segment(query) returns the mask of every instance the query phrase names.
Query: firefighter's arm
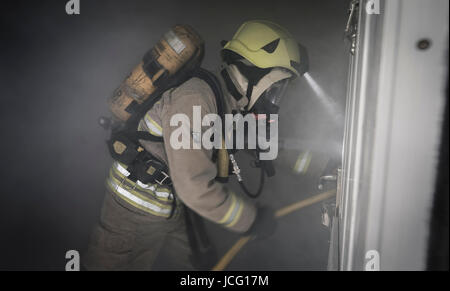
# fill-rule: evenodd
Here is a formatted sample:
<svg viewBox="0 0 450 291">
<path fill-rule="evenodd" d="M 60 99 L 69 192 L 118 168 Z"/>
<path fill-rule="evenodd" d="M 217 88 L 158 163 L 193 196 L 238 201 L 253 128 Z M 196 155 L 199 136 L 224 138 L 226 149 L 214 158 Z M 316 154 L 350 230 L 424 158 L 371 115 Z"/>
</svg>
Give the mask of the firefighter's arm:
<svg viewBox="0 0 450 291">
<path fill-rule="evenodd" d="M 204 97 L 200 96 L 196 91 L 184 91 L 182 96 L 175 96 L 178 92 L 174 91 L 169 105 L 163 115 L 162 121 L 164 144 L 171 176 L 177 196 L 190 208 L 200 215 L 233 231 L 242 232 L 247 231 L 254 221 L 256 214 L 255 206 L 242 196 L 232 192 L 223 185 L 214 180 L 217 173 L 216 165 L 211 160 L 213 150 L 206 150 L 202 145 L 200 149 L 193 149 L 193 142 L 200 142 L 198 135 L 193 140 L 193 106 L 201 106 L 201 119 L 207 114 L 215 112 L 215 105 L 208 102 Z M 189 148 L 174 149 L 173 141 L 183 136 L 189 139 Z M 189 119 L 189 123 L 183 122 L 171 126 L 170 121 L 176 113 L 183 114 Z"/>
</svg>

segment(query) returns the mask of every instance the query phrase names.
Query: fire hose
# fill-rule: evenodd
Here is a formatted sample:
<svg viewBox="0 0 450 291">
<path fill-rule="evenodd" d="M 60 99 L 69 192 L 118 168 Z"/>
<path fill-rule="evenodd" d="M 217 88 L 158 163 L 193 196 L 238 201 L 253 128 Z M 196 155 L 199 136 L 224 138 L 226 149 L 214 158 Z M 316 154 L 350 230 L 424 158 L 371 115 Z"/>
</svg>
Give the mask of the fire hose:
<svg viewBox="0 0 450 291">
<path fill-rule="evenodd" d="M 280 218 L 289 214 L 293 212 L 312 205 L 317 203 L 328 199 L 332 197 L 336 194 L 336 189 L 335 189 L 313 196 L 309 198 L 289 205 L 280 209 L 275 212 L 275 217 Z M 221 271 L 225 269 L 233 259 L 240 250 L 254 237 L 250 236 L 244 236 L 237 241 L 225 254 L 219 261 L 212 269 L 212 271 Z"/>
</svg>

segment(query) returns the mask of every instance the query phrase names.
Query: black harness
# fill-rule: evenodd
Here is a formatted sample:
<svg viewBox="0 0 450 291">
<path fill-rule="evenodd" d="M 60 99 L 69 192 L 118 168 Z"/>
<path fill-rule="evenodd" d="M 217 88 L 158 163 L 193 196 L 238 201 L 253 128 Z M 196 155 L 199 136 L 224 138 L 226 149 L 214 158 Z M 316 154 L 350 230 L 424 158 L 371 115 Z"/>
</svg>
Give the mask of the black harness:
<svg viewBox="0 0 450 291">
<path fill-rule="evenodd" d="M 112 127 L 110 139 L 107 142 L 110 153 L 113 159 L 127 165 L 127 170 L 130 174 L 127 178 L 134 182 L 140 181 L 145 184 L 158 184 L 162 186 L 172 186 L 169 169 L 167 165 L 142 147 L 139 140 L 143 140 L 155 142 L 165 142 L 162 137 L 155 136 L 146 131 L 137 131 L 138 125 L 143 116 L 147 113 L 160 98 L 165 91 L 179 86 L 190 78 L 196 77 L 206 82 L 212 90 L 215 97 L 218 114 L 224 121 L 224 98 L 220 82 L 214 74 L 202 68 L 198 67 L 187 74 L 180 82 L 156 91 L 146 101 L 130 118 L 127 122 Z M 261 168 L 261 179 L 259 187 L 256 194 L 250 192 L 242 181 L 238 182 L 248 196 L 255 198 L 261 193 L 264 182 L 264 173 L 271 177 L 276 173 L 271 161 L 260 161 L 256 158 L 257 167 Z M 232 82 L 226 70 L 222 70 L 221 74 L 224 78 L 225 83 L 228 89 L 237 101 L 244 96 L 233 94 L 232 86 Z M 261 74 L 257 74 L 252 83 L 259 79 Z M 213 154 L 213 161 L 217 158 L 217 150 Z M 251 90 L 246 93 L 251 95 Z M 232 153 L 236 150 L 227 151 Z M 222 131 L 224 131 L 224 122 L 223 125 Z"/>
<path fill-rule="evenodd" d="M 107 142 L 108 148 L 113 159 L 128 166 L 127 170 L 130 174 L 127 178 L 134 182 L 139 181 L 146 184 L 156 184 L 168 186 L 172 185 L 167 165 L 152 154 L 146 151 L 138 140 L 143 140 L 155 142 L 164 142 L 162 137 L 155 136 L 146 131 L 138 131 L 137 128 L 140 120 L 153 106 L 161 97 L 163 92 L 169 89 L 180 85 L 184 82 L 180 82 L 175 86 L 166 87 L 164 91 L 160 90 L 151 95 L 143 105 L 140 110 L 134 113 L 126 123 L 112 128 L 110 139 Z M 205 69 L 199 67 L 187 75 L 184 81 L 194 77 L 198 78 L 206 82 L 213 91 L 215 98 L 219 116 L 224 119 L 224 105 L 222 89 L 219 81 L 215 75 Z"/>
</svg>

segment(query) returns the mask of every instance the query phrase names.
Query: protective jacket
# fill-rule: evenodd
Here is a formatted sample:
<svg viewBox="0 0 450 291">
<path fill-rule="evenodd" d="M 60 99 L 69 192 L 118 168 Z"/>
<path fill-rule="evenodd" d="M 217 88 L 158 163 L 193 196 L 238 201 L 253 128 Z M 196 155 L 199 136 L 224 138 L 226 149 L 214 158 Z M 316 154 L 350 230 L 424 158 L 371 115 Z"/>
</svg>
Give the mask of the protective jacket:
<svg viewBox="0 0 450 291">
<path fill-rule="evenodd" d="M 237 232 L 246 232 L 254 221 L 256 214 L 256 207 L 243 196 L 233 192 L 224 185 L 215 181 L 217 170 L 216 166 L 212 160 L 213 150 L 202 149 L 174 149 L 170 143 L 171 134 L 175 130 L 180 130 L 180 125 L 171 127 L 170 122 L 172 115 L 181 113 L 186 115 L 190 121 L 190 128 L 183 124 L 181 130 L 191 138 L 193 137 L 193 106 L 200 106 L 202 120 L 205 115 L 212 113 L 218 114 L 214 93 L 210 86 L 203 80 L 195 77 L 188 80 L 178 87 L 166 91 L 161 98 L 145 115 L 139 122 L 138 131 L 146 131 L 155 136 L 163 137 L 164 143 L 140 140 L 141 145 L 149 152 L 167 165 L 169 169 L 169 174 L 173 183 L 172 187 L 155 184 L 145 184 L 138 181 L 134 182 L 126 177 L 129 175 L 125 165 L 115 162 L 112 167 L 106 184 L 111 191 L 119 197 L 122 202 L 132 206 L 138 211 L 161 217 L 170 217 L 173 211 L 179 211 L 180 201 L 203 217 Z M 225 103 L 225 112 L 229 113 L 233 110 L 238 110 L 246 104 L 239 104 L 224 89 Z M 247 102 L 246 99 L 239 102 Z M 203 127 L 202 132 L 207 128 Z"/>
</svg>

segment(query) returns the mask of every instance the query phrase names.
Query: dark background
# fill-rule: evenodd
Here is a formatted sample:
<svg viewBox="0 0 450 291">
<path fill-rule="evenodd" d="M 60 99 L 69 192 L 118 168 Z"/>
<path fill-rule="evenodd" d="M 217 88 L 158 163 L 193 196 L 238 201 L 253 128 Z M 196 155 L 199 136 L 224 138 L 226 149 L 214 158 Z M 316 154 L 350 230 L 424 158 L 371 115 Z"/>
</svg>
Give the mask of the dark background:
<svg viewBox="0 0 450 291">
<path fill-rule="evenodd" d="M 191 24 L 206 40 L 206 52 L 204 67 L 214 70 L 219 64 L 220 41 L 231 37 L 242 22 L 252 19 L 267 19 L 283 25 L 309 50 L 311 74 L 331 97 L 338 111 L 343 112 L 347 75 L 348 49 L 344 42 L 343 34 L 347 13 L 348 0 L 262 1 L 143 1 L 81 0 L 81 14 L 68 16 L 65 11 L 66 0 L 54 1 L 1 1 L 0 31 L 0 130 L 1 134 L 0 263 L 0 270 L 63 270 L 65 265 L 65 252 L 71 249 L 82 251 L 87 245 L 92 227 L 98 217 L 104 193 L 104 180 L 111 162 L 105 144 L 107 133 L 97 125 L 97 117 L 108 114 L 106 99 L 146 52 L 175 23 Z M 278 176 L 269 180 L 261 200 L 277 208 L 310 196 L 316 192 L 316 174 L 301 178 L 290 171 L 300 150 L 313 150 L 322 157 L 339 155 L 342 126 L 331 119 L 305 81 L 300 78 L 290 91 L 280 113 L 280 138 L 296 138 L 303 144 L 297 148 L 282 151 L 277 166 Z M 320 204 L 285 218 L 274 237 L 263 242 L 249 244 L 230 265 L 229 269 L 321 270 L 326 268 L 329 231 L 320 224 Z M 238 237 L 208 222 L 208 227 L 221 255 Z M 255 174 L 247 171 L 247 176 Z"/>
</svg>

